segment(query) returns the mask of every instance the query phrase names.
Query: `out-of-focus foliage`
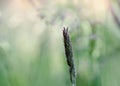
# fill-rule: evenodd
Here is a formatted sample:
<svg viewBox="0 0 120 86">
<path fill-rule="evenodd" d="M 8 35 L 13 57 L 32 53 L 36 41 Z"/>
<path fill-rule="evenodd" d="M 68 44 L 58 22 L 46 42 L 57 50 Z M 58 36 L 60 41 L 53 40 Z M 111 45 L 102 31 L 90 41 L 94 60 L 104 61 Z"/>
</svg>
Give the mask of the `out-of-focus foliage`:
<svg viewBox="0 0 120 86">
<path fill-rule="evenodd" d="M 120 5 L 119 0 L 115 0 L 111 1 L 107 0 L 70 0 L 72 1 L 66 0 L 0 0 L 0 86 L 70 86 L 69 74 L 69 70 L 66 63 L 65 59 L 63 42 L 62 31 L 63 26 L 68 26 L 72 44 L 73 48 L 75 62 L 77 74 L 77 86 L 120 86 L 120 70 L 119 66 L 120 56 L 120 30 L 119 23 L 120 25 L 119 19 Z"/>
</svg>

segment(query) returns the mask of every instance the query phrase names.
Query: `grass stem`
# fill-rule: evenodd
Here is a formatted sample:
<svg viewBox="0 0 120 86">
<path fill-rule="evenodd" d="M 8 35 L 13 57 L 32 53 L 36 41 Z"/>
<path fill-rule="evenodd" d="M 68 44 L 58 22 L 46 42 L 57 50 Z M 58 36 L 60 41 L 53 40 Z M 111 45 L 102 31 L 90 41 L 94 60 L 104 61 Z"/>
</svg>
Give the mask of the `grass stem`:
<svg viewBox="0 0 120 86">
<path fill-rule="evenodd" d="M 68 32 L 68 28 L 66 28 L 64 27 L 63 31 L 64 45 L 66 57 L 67 63 L 69 67 L 70 78 L 72 85 L 72 86 L 76 86 L 76 74 L 74 62 L 73 58 L 73 54 L 72 47 L 70 39 Z"/>
</svg>

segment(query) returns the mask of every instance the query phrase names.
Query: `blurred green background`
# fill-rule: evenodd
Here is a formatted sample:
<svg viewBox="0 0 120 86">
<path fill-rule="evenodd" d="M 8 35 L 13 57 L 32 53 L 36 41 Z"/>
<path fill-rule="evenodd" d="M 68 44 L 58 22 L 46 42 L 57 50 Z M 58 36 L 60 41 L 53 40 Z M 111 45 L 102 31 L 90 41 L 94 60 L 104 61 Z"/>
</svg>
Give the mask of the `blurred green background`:
<svg viewBox="0 0 120 86">
<path fill-rule="evenodd" d="M 66 62 L 64 50 L 64 46 L 62 32 L 64 26 L 69 27 L 69 31 L 72 44 L 77 75 L 77 86 L 120 86 L 120 66 L 119 68 L 120 62 L 120 20 L 119 16 L 120 10 L 120 0 L 0 0 L 0 86 L 72 86 L 69 77 L 69 70 Z"/>
</svg>

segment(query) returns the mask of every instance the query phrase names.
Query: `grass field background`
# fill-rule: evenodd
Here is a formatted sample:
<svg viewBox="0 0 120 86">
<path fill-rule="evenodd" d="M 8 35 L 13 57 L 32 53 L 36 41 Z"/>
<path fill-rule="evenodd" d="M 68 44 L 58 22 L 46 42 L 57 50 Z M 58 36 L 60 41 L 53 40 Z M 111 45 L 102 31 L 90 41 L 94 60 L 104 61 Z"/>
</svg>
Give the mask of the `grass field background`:
<svg viewBox="0 0 120 86">
<path fill-rule="evenodd" d="M 69 70 L 66 62 L 64 50 L 64 46 L 62 32 L 64 26 L 69 28 L 69 32 L 73 49 L 76 69 L 77 75 L 77 86 L 120 86 L 120 67 L 119 69 L 120 61 L 120 21 L 119 17 L 120 9 L 120 5 L 119 0 L 110 0 L 112 1 L 106 0 L 0 0 L 0 86 L 72 86 L 69 77 Z M 109 2 L 113 10 L 112 12 L 109 8 Z"/>
</svg>

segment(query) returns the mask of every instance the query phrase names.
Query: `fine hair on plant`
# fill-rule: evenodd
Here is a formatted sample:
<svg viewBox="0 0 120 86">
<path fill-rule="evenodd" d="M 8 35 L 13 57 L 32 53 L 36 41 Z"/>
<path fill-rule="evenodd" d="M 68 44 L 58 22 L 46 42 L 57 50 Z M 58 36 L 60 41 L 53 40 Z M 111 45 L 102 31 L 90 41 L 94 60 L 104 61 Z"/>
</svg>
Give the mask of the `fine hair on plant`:
<svg viewBox="0 0 120 86">
<path fill-rule="evenodd" d="M 69 35 L 68 30 L 68 28 L 63 27 L 63 33 L 64 45 L 66 58 L 67 64 L 69 67 L 70 81 L 71 79 L 72 86 L 76 86 L 76 74 L 74 62 L 73 55 L 72 47 Z"/>
</svg>

